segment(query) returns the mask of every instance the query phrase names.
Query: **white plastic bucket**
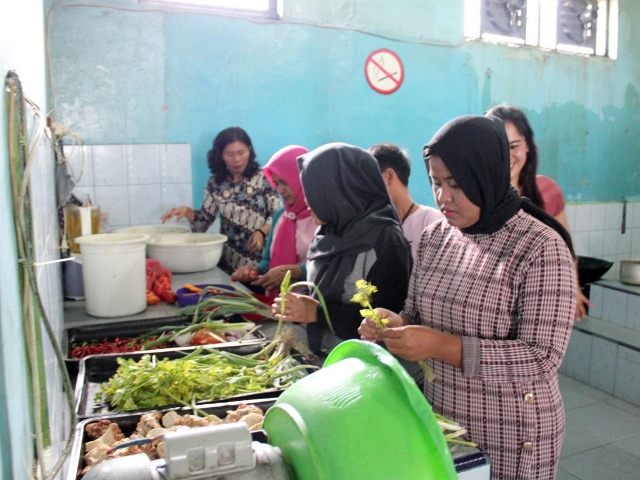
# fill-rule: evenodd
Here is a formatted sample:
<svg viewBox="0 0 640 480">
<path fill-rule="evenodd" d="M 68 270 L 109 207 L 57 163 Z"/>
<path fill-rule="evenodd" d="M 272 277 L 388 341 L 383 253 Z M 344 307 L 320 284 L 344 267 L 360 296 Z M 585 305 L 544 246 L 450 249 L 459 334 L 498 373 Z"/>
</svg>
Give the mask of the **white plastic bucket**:
<svg viewBox="0 0 640 480">
<path fill-rule="evenodd" d="M 148 236 L 143 234 L 125 233 L 106 233 L 78 237 L 74 240 L 81 247 L 82 259 L 82 269 L 86 312 L 90 315 L 98 317 L 116 317 L 132 315 L 146 309 L 146 261 L 145 249 Z"/>
</svg>

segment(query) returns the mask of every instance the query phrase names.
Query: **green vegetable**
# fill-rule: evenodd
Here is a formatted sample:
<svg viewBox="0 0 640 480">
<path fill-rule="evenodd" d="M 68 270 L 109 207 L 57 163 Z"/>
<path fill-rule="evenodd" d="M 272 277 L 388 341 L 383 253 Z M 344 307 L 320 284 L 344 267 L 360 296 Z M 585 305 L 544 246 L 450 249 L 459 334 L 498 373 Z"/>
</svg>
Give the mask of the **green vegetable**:
<svg viewBox="0 0 640 480">
<path fill-rule="evenodd" d="M 300 281 L 290 284 L 291 272 L 289 269 L 283 279 L 280 286 L 280 296 L 281 300 L 280 309 L 280 315 L 284 317 L 285 307 L 285 295 L 297 287 L 307 287 L 311 291 L 313 295 L 317 296 L 324 314 L 329 329 L 332 334 L 336 334 L 331 322 L 325 299 L 324 298 L 319 288 L 312 282 L 304 281 Z M 282 321 L 280 317 L 276 331 L 276 337 L 281 329 Z"/>
<path fill-rule="evenodd" d="M 212 401 L 274 389 L 282 389 L 307 375 L 307 369 L 318 367 L 299 364 L 290 354 L 290 345 L 295 337 L 293 333 L 287 330 L 257 353 L 250 356 L 239 356 L 223 350 L 198 348 L 192 353 L 182 358 L 174 359 L 159 359 L 156 355 L 146 354 L 138 360 L 119 358 L 117 371 L 109 381 L 101 386 L 96 398 L 97 403 L 108 402 L 115 412 L 155 408 L 175 404 L 188 406 L 201 401 Z"/>
<path fill-rule="evenodd" d="M 370 302 L 372 294 L 378 291 L 376 286 L 375 286 L 363 279 L 355 281 L 356 293 L 352 296 L 351 301 L 365 307 L 359 312 L 363 318 L 371 318 L 379 330 L 384 329 L 389 320 L 380 318 L 377 311 L 372 306 Z M 418 363 L 422 370 L 427 381 L 432 382 L 436 376 L 424 360 L 419 360 Z"/>
<path fill-rule="evenodd" d="M 219 286 L 213 287 L 208 287 L 204 288 L 197 304 L 187 306 L 179 310 L 179 313 L 193 316 L 192 322 L 195 323 L 228 317 L 232 315 L 241 314 L 257 314 L 264 317 L 275 319 L 271 310 L 271 306 L 255 298 L 251 293 L 236 289 L 230 286 L 229 287 Z M 215 295 L 205 296 L 209 293 L 213 293 Z"/>
<path fill-rule="evenodd" d="M 364 307 L 360 312 L 361 316 L 364 318 L 371 318 L 378 329 L 383 329 L 388 322 L 388 319 L 382 319 L 370 303 L 373 293 L 378 292 L 377 287 L 362 279 L 355 281 L 357 292 L 351 297 L 351 302 L 357 303 Z"/>
</svg>

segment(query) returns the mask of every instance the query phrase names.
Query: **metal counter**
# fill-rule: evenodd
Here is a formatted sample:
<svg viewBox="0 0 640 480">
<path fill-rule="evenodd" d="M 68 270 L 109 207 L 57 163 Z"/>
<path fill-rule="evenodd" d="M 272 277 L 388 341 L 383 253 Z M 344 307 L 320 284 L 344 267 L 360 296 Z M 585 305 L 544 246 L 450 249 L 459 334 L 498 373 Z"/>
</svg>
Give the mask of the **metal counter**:
<svg viewBox="0 0 640 480">
<path fill-rule="evenodd" d="M 144 311 L 130 316 L 114 317 L 94 317 L 86 313 L 85 305 L 84 301 L 65 300 L 64 305 L 64 324 L 65 328 L 77 326 L 108 323 L 112 321 L 121 321 L 145 319 L 165 318 L 174 316 L 180 307 L 176 304 L 172 305 L 162 302 L 155 305 L 148 305 Z M 172 285 L 174 292 L 185 284 L 231 284 L 230 276 L 225 272 L 216 266 L 215 268 L 201 272 L 181 274 L 173 274 L 172 279 Z"/>
</svg>

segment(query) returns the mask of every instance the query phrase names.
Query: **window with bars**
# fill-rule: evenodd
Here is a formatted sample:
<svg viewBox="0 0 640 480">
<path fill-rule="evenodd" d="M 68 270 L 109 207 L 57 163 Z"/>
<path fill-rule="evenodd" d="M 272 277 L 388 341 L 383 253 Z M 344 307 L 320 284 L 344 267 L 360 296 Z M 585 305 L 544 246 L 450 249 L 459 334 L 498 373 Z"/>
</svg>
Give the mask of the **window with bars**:
<svg viewBox="0 0 640 480">
<path fill-rule="evenodd" d="M 542 48 L 588 55 L 607 56 L 611 58 L 617 58 L 618 12 L 618 0 L 465 0 L 465 36 L 495 42 L 534 46 Z"/>
</svg>

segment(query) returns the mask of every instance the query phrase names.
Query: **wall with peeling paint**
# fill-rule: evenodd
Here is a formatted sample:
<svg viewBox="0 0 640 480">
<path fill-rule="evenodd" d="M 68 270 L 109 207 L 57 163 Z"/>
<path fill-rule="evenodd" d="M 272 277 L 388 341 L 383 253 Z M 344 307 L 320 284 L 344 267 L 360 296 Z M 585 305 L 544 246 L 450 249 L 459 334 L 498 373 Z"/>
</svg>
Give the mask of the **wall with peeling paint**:
<svg viewBox="0 0 640 480">
<path fill-rule="evenodd" d="M 298 0 L 284 3 L 284 20 L 273 22 L 195 13 L 172 13 L 132 0 L 104 0 L 98 4 L 49 0 L 45 2 L 50 56 L 51 102 L 57 119 L 89 144 L 189 142 L 192 146 L 194 202 L 198 206 L 208 174 L 206 153 L 216 132 L 230 125 L 242 125 L 251 135 L 262 163 L 279 147 L 293 142 L 312 148 L 329 141 L 343 141 L 365 146 L 387 140 L 407 147 L 415 163 L 410 185 L 415 200 L 433 205 L 421 159 L 421 148 L 443 122 L 455 116 L 469 113 L 480 114 L 493 104 L 506 101 L 524 109 L 533 124 L 541 152 L 540 172 L 556 178 L 570 202 L 605 202 L 640 196 L 640 99 L 639 33 L 632 26 L 640 24 L 640 2 L 620 0 L 619 57 L 614 60 L 465 41 L 462 33 L 463 1 L 445 2 L 434 0 L 371 0 L 367 2 Z M 364 78 L 364 62 L 370 52 L 385 47 L 400 55 L 406 70 L 404 85 L 392 95 L 380 95 L 371 89 Z"/>
</svg>

